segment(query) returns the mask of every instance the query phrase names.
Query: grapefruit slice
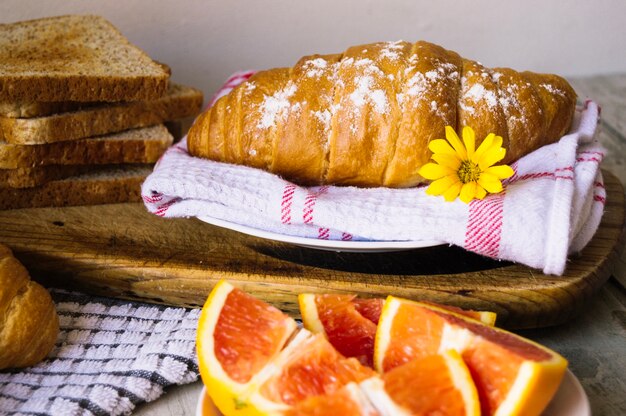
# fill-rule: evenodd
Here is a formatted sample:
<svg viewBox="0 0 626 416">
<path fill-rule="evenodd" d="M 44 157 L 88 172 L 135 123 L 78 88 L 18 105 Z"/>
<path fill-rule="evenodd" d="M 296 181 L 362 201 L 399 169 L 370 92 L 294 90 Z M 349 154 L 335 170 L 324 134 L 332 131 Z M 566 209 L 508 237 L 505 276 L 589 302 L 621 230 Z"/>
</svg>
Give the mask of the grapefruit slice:
<svg viewBox="0 0 626 416">
<path fill-rule="evenodd" d="M 382 415 L 451 415 L 476 416 L 480 415 L 480 406 L 477 391 L 469 371 L 458 352 L 452 350 L 448 350 L 436 355 L 426 356 L 413 360 L 386 373 L 377 378 L 372 378 L 361 383 L 361 387 L 366 395 Z"/>
<path fill-rule="evenodd" d="M 450 350 L 438 355 L 434 355 L 417 359 L 396 368 L 387 373 L 366 379 L 357 386 L 354 382 L 348 384 L 333 394 L 311 397 L 300 402 L 286 414 L 290 416 L 343 415 L 392 416 L 421 415 L 474 416 L 480 415 L 480 407 L 477 392 L 468 369 L 457 352 Z"/>
<path fill-rule="evenodd" d="M 285 356 L 277 365 L 277 371 L 271 376 L 267 380 L 251 398 L 251 402 L 255 407 L 263 409 L 270 409 L 277 412 L 284 411 L 301 401 L 310 397 L 334 393 L 350 382 L 358 382 L 376 374 L 373 370 L 360 364 L 356 359 L 343 357 L 320 333 L 305 340 L 293 353 Z"/>
<path fill-rule="evenodd" d="M 334 349 L 321 333 L 316 336 L 304 329 L 299 331 L 294 320 L 270 305 L 247 294 L 224 281 L 220 281 L 211 292 L 200 314 L 197 338 L 197 350 L 200 373 L 209 395 L 221 412 L 227 415 L 280 415 L 298 402 L 310 396 L 335 392 L 349 382 L 362 380 L 376 374 L 373 370 L 361 365 L 355 358 L 345 358 Z"/>
<path fill-rule="evenodd" d="M 296 322 L 277 309 L 247 294 L 224 281 L 220 281 L 214 288 L 206 301 L 199 318 L 196 344 L 200 374 L 209 394 L 219 409 L 225 414 L 232 414 L 246 407 L 245 399 L 248 391 L 255 388 L 262 380 L 264 374 L 271 370 L 271 364 L 276 359 L 298 327 Z"/>
<path fill-rule="evenodd" d="M 354 383 L 349 383 L 336 392 L 322 396 L 314 396 L 302 401 L 285 413 L 285 416 L 325 416 L 334 415 L 367 416 L 378 416 L 382 415 L 373 406 L 358 384 Z"/>
<path fill-rule="evenodd" d="M 384 303 L 384 299 L 380 298 L 360 299 L 355 297 L 351 301 L 357 311 L 364 317 L 372 322 L 377 325 L 379 320 L 382 309 Z"/>
<path fill-rule="evenodd" d="M 323 294 L 301 294 L 298 298 L 303 324 L 305 328 L 315 333 L 323 333 L 334 347 L 344 356 L 357 358 L 364 365 L 373 366 L 374 343 L 377 326 L 384 302 L 381 298 L 360 299 L 355 295 Z M 474 311 L 467 311 L 456 307 L 433 304 L 432 305 L 462 314 L 490 325 L 495 323 L 496 314 L 492 312 Z"/>
<path fill-rule="evenodd" d="M 539 415 L 557 390 L 567 366 L 567 361 L 558 354 L 540 345 L 511 333 L 485 325 L 461 315 L 432 305 L 405 300 L 389 296 L 385 302 L 377 330 L 374 357 L 374 363 L 377 370 L 385 372 L 418 358 L 451 349 L 458 351 L 469 369 L 477 389 L 483 415 Z"/>
<path fill-rule="evenodd" d="M 495 326 L 497 316 L 496 312 L 486 311 L 466 310 L 455 306 L 449 305 L 444 305 L 433 302 L 428 302 L 421 302 L 427 304 L 450 311 L 478 321 L 486 325 L 491 326 Z"/>
<path fill-rule="evenodd" d="M 298 298 L 302 319 L 304 327 L 313 332 L 324 334 L 331 344 L 342 354 L 347 357 L 353 357 L 359 360 L 362 364 L 373 367 L 373 360 L 374 342 L 378 318 L 383 304 L 381 299 L 362 300 L 358 302 L 355 295 L 339 295 L 325 294 L 321 295 L 307 294 L 300 294 Z"/>
</svg>

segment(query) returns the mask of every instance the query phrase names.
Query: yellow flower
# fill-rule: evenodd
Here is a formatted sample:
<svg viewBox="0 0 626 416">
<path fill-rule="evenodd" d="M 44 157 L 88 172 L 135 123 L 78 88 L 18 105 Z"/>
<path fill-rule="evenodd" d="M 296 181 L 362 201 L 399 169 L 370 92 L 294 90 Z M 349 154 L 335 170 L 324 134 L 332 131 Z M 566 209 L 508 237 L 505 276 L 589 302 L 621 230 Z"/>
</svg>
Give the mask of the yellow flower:
<svg viewBox="0 0 626 416">
<path fill-rule="evenodd" d="M 501 180 L 511 177 L 514 173 L 513 169 L 507 165 L 491 166 L 505 158 L 506 150 L 502 147 L 502 138 L 492 133 L 485 138 L 477 149 L 475 149 L 475 134 L 472 128 L 465 126 L 462 132 L 463 141 L 461 141 L 452 127 L 446 126 L 445 131 L 447 141 L 442 139 L 432 140 L 429 144 L 429 148 L 433 153 L 432 158 L 435 163 L 427 163 L 420 169 L 419 174 L 423 177 L 432 181 L 425 193 L 431 195 L 443 195 L 446 201 L 452 201 L 459 197 L 463 202 L 468 203 L 474 198 L 483 199 L 487 193 L 497 193 L 503 190 Z"/>
</svg>

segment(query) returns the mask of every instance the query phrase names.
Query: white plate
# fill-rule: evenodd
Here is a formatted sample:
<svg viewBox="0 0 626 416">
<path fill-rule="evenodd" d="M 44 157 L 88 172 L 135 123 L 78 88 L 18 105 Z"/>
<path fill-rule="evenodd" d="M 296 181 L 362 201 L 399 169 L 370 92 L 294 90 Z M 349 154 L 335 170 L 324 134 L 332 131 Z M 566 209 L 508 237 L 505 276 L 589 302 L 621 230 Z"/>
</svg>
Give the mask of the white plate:
<svg viewBox="0 0 626 416">
<path fill-rule="evenodd" d="M 576 377 L 568 370 L 565 375 L 559 389 L 548 406 L 542 414 L 542 416 L 591 416 L 591 410 L 587 395 Z M 199 398 L 196 410 L 196 416 L 223 416 L 215 406 L 212 401 L 206 393 L 206 388 L 203 388 Z"/>
<path fill-rule="evenodd" d="M 541 416 L 591 416 L 591 410 L 588 398 L 584 390 L 579 381 L 572 372 L 568 370 L 557 392 Z"/>
<path fill-rule="evenodd" d="M 288 243 L 304 247 L 330 251 L 353 252 L 381 252 L 407 250 L 411 249 L 429 247 L 445 244 L 445 242 L 434 240 L 408 241 L 350 241 L 328 240 L 291 236 L 258 229 L 210 217 L 196 217 L 201 221 L 256 237 L 279 242 Z"/>
</svg>

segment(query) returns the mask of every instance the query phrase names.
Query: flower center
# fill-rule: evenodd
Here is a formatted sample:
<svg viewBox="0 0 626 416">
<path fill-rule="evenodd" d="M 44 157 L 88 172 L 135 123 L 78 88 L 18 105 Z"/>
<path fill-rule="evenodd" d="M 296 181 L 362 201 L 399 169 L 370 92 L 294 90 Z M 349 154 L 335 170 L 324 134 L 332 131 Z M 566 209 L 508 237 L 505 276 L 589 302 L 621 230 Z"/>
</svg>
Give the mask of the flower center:
<svg viewBox="0 0 626 416">
<path fill-rule="evenodd" d="M 477 181 L 480 177 L 481 171 L 478 165 L 468 160 L 464 160 L 466 161 L 462 161 L 457 173 L 459 178 L 462 183 L 467 183 Z"/>
</svg>

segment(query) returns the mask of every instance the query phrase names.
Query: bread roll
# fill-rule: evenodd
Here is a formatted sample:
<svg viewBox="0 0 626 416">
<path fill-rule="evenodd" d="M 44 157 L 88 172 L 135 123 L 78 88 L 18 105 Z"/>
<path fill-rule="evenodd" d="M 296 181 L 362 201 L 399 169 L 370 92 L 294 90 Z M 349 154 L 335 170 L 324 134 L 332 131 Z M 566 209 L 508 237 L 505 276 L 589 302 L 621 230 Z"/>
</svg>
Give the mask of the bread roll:
<svg viewBox="0 0 626 416">
<path fill-rule="evenodd" d="M 0 369 L 25 367 L 33 365 L 42 360 L 53 348 L 59 331 L 59 321 L 54 304 L 48 291 L 36 282 L 31 281 L 27 271 L 18 260 L 13 257 L 9 248 L 0 244 Z"/>
<path fill-rule="evenodd" d="M 509 163 L 544 145 L 555 141 L 568 131 L 575 108 L 576 94 L 569 84 L 559 76 L 519 72 L 505 68 L 489 68 L 436 45 L 423 41 L 412 43 L 399 41 L 349 47 L 343 54 L 305 56 L 294 67 L 273 69 L 257 73 L 218 101 L 195 121 L 188 135 L 188 147 L 191 155 L 264 169 L 303 185 L 337 184 L 370 187 L 410 187 L 425 181 L 417 172 L 431 157 L 428 144 L 431 140 L 445 138 L 445 125 L 453 126 L 459 133 L 466 124 L 475 130 L 478 144 L 489 132 L 502 136 L 508 153 L 503 163 Z"/>
</svg>

